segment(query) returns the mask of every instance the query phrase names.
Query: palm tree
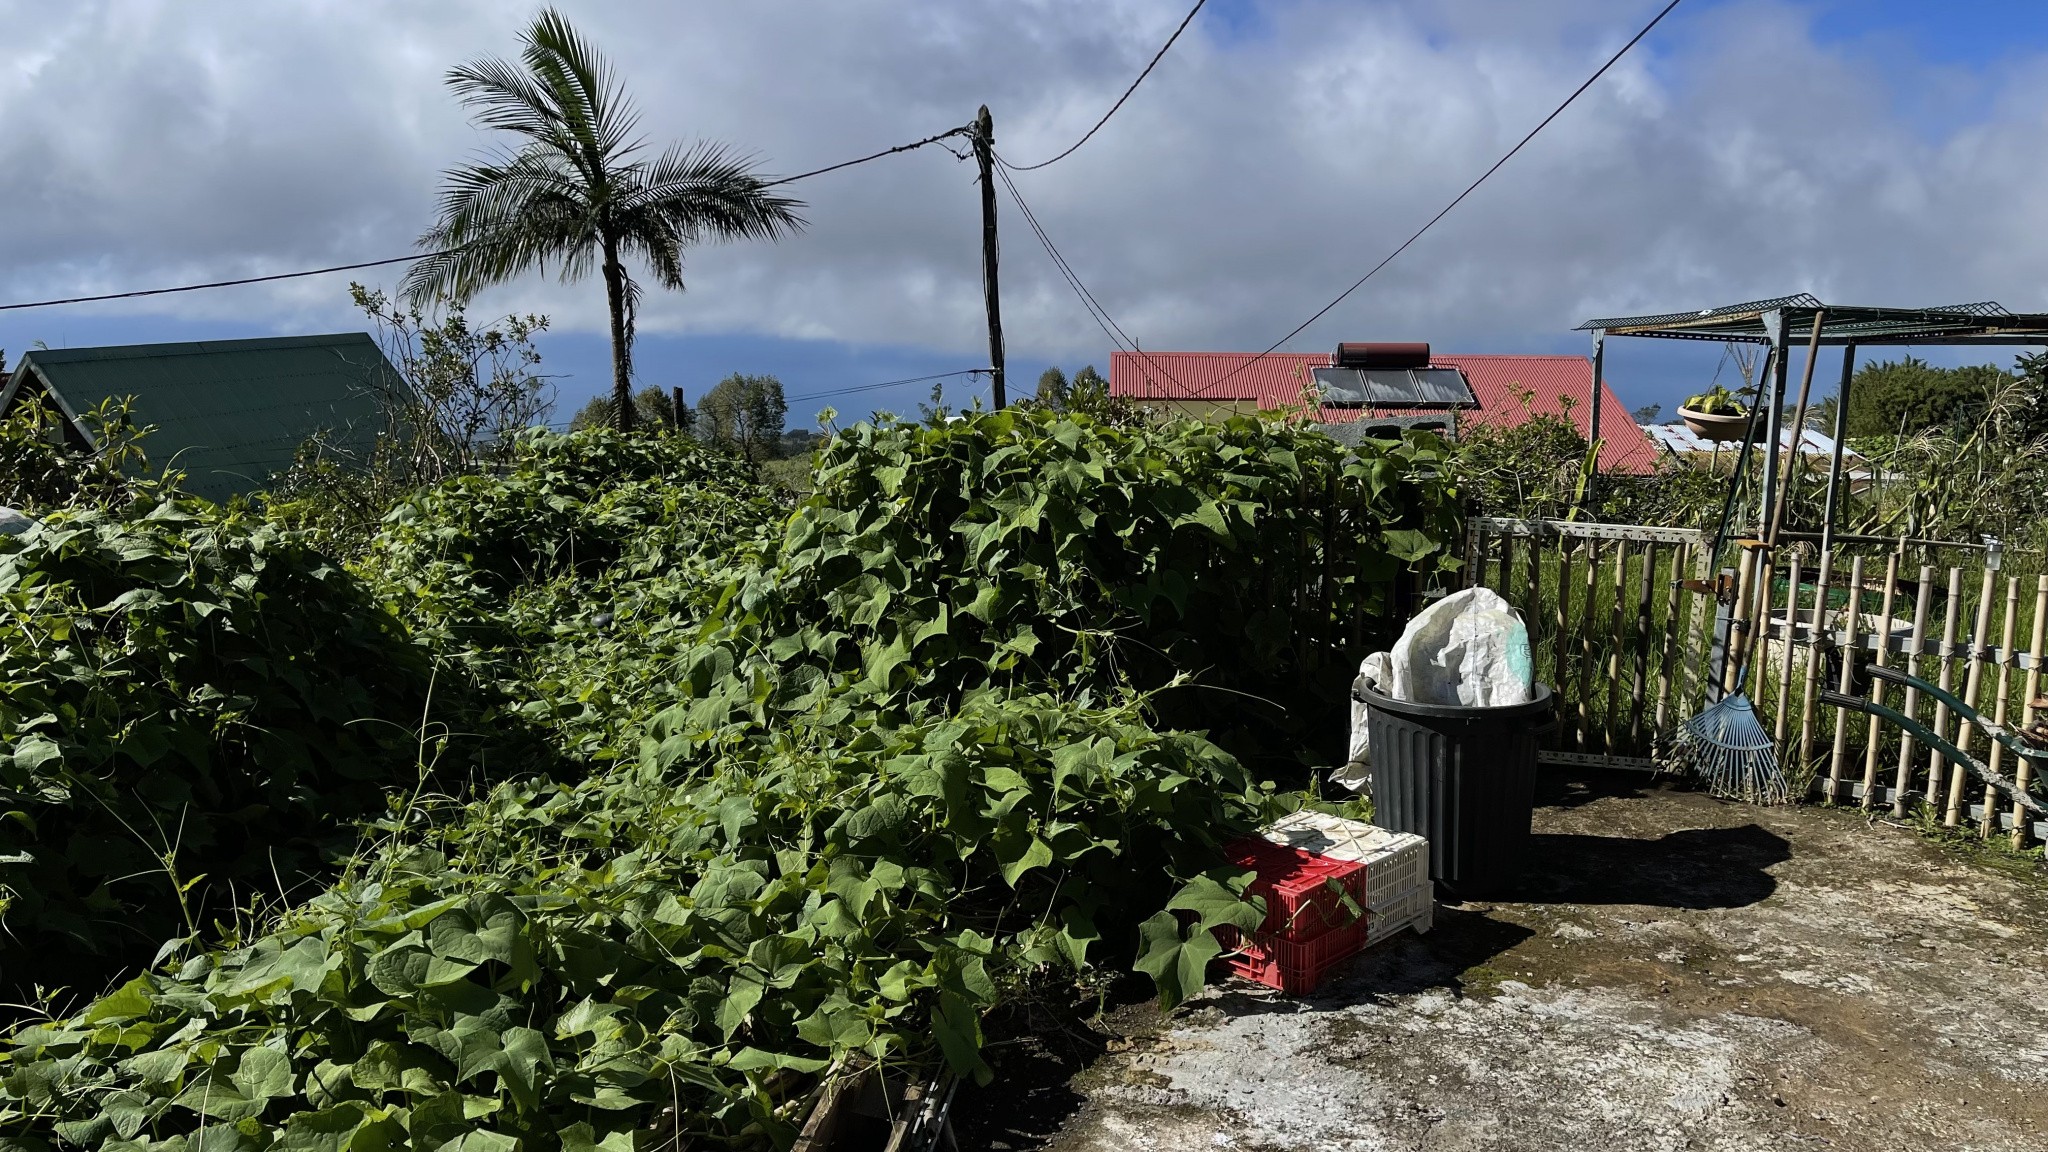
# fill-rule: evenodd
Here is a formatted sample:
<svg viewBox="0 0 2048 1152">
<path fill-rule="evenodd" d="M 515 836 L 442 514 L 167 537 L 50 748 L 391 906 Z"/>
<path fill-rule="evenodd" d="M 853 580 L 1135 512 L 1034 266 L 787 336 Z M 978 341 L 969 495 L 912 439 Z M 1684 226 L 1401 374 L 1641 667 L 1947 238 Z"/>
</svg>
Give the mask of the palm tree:
<svg viewBox="0 0 2048 1152">
<path fill-rule="evenodd" d="M 515 148 L 446 172 L 439 221 L 419 241 L 434 254 L 416 263 L 405 278 L 404 291 L 413 303 L 464 299 L 487 287 L 554 263 L 563 282 L 581 281 L 595 266 L 605 278 L 613 355 L 613 412 L 622 431 L 632 425 L 631 354 L 641 288 L 625 268 L 624 256 L 639 256 L 664 288 L 682 290 L 683 248 L 707 240 L 778 239 L 803 227 L 801 202 L 772 193 L 745 158 L 718 144 L 670 147 L 654 160 L 642 155 L 646 142 L 635 134 L 638 115 L 608 63 L 551 7 L 522 34 L 521 67 L 500 59 L 479 60 L 452 70 L 446 80 L 483 127 L 511 132 L 524 141 Z"/>
</svg>

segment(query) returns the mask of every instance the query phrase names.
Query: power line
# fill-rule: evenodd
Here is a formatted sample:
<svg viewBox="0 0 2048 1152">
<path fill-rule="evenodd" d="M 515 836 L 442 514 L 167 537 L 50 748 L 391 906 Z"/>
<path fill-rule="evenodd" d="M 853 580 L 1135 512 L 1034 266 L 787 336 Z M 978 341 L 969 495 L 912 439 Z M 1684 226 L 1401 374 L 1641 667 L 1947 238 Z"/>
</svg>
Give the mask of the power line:
<svg viewBox="0 0 2048 1152">
<path fill-rule="evenodd" d="M 927 146 L 949 138 L 968 134 L 973 130 L 967 126 L 962 126 L 910 143 L 897 146 L 855 159 L 764 183 L 762 188 L 773 187 L 821 175 Z"/>
<path fill-rule="evenodd" d="M 315 269 L 170 287 L 129 291 L 106 294 L 0 305 L 0 311 L 6 311 L 122 299 L 202 290 L 275 281 L 410 262 L 437 256 L 452 254 L 454 249 Z"/>
<path fill-rule="evenodd" d="M 459 248 L 327 267 L 233 279 L 149 289 L 36 301 L 0 304 L 0 311 L 11 311 L 171 294 L 278 281 L 398 264 L 455 254 Z M 966 127 L 960 127 L 913 142 L 840 163 L 763 183 L 761 188 L 773 187 L 810 178 L 900 153 L 914 150 L 971 131 Z"/>
<path fill-rule="evenodd" d="M 1092 318 L 1119 350 L 1127 351 L 1139 357 L 1148 367 L 1171 383 L 1186 398 L 1194 398 L 1193 390 L 1176 378 L 1140 347 L 1136 340 L 1128 335 L 1092 294 L 1051 239 L 1007 173 L 998 168 L 997 172 L 1033 232 Z"/>
<path fill-rule="evenodd" d="M 1198 0 L 1187 15 L 1138 76 L 1098 122 L 1070 147 L 1049 159 L 1036 164 L 1018 166 L 1002 160 L 1003 165 L 1015 171 L 1031 171 L 1051 165 L 1076 151 L 1109 121 L 1137 89 L 1166 54 L 1207 1 Z"/>
<path fill-rule="evenodd" d="M 957 376 L 989 373 L 989 368 L 972 368 L 842 388 L 826 390 L 787 398 L 787 403 L 794 403 L 836 396 L 868 392 L 901 385 L 933 381 Z"/>
<path fill-rule="evenodd" d="M 1250 358 L 1216 382 L 1215 387 L 1227 382 L 1286 343 L 1337 306 L 1410 247 L 1519 152 L 1571 105 L 1679 5 L 1683 0 L 1671 0 L 1665 7 L 1533 129 L 1424 225 L 1340 294 L 1263 351 Z"/>
</svg>

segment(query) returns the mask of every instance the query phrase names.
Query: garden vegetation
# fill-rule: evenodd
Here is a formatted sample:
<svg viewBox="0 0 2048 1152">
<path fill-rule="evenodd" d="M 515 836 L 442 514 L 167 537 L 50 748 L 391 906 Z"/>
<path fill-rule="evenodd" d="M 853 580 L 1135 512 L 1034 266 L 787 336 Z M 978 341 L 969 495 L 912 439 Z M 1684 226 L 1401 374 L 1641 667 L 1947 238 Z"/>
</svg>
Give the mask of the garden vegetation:
<svg viewBox="0 0 2048 1152">
<path fill-rule="evenodd" d="M 144 486 L 110 499 L 38 507 L 42 527 L 0 543 L 0 765 L 7 773 L 5 928 L 27 955 L 85 942 L 117 983 L 83 1003 L 51 988 L 63 971 L 3 961 L 21 1016 L 0 1051 L 0 1144 L 9 1149 L 545 1149 L 787 1146 L 819 1078 L 869 1063 L 985 1076 L 983 1020 L 997 1007 L 1139 970 L 1169 1004 L 1199 988 L 1221 925 L 1258 922 L 1241 874 L 1218 868 L 1221 843 L 1300 803 L 1302 733 L 1339 720 L 1346 669 L 1307 664 L 1299 641 L 1312 597 L 1277 594 L 1332 514 L 1326 492 L 1351 492 L 1352 542 L 1315 609 L 1388 620 L 1395 577 L 1450 569 L 1459 508 L 1444 445 L 1425 435 L 1351 450 L 1285 422 L 1116 426 L 1042 409 L 850 427 L 830 436 L 801 503 L 754 483 L 749 465 L 675 435 L 525 434 L 497 473 L 456 476 L 401 501 L 346 567 L 325 557 L 306 530 Z"/>
</svg>

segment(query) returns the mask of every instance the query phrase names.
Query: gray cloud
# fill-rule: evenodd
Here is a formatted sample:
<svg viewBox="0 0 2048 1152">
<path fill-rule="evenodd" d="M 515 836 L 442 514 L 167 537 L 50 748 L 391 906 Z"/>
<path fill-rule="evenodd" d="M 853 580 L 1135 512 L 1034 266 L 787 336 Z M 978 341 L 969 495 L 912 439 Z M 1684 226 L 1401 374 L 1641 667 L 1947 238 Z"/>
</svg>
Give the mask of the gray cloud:
<svg viewBox="0 0 2048 1152">
<path fill-rule="evenodd" d="M 2024 59 L 1971 79 L 1816 45 L 1799 8 L 1761 1 L 1687 9 L 1431 235 L 1300 340 L 1302 347 L 1367 336 L 1414 336 L 1472 348 L 1544 341 L 1588 316 L 1808 290 L 1846 300 L 1911 303 L 1995 297 L 2014 307 L 2048 307 L 2043 288 L 2044 90 Z M 438 169 L 487 144 L 439 85 L 446 67 L 479 54 L 509 54 L 527 6 L 487 2 L 243 4 L 130 0 L 50 4 L 0 1 L 0 294 L 12 299 L 268 271 L 405 252 L 429 217 Z M 1067 162 L 1016 180 L 1069 259 L 1126 328 L 1151 347 L 1262 348 L 1348 283 L 1493 160 L 1654 10 L 1653 2 L 1300 1 L 1262 7 L 1256 29 L 1239 36 L 1206 14 L 1109 128 Z M 1031 0 L 1003 3 L 584 2 L 562 5 L 616 60 L 640 102 L 651 139 L 717 137 L 757 152 L 770 170 L 797 172 L 964 122 L 983 101 L 996 111 L 999 150 L 1026 163 L 1064 147 L 1104 109 L 1184 12 L 1183 0 Z M 973 168 L 935 148 L 799 184 L 813 227 L 784 245 L 703 249 L 690 260 L 688 294 L 653 297 L 642 327 L 912 344 L 971 353 L 981 342 Z M 1104 344 L 1012 210 L 1005 213 L 1005 310 L 1012 346 L 1052 356 L 1099 356 Z M 199 317 L 261 317 L 281 328 L 341 318 L 339 284 L 314 282 L 166 299 L 146 307 Z M 600 291 L 534 279 L 495 293 L 486 305 L 549 311 L 565 326 L 599 329 Z M 1963 88 L 1987 98 L 1949 100 L 1932 123 L 1901 94 Z"/>
</svg>

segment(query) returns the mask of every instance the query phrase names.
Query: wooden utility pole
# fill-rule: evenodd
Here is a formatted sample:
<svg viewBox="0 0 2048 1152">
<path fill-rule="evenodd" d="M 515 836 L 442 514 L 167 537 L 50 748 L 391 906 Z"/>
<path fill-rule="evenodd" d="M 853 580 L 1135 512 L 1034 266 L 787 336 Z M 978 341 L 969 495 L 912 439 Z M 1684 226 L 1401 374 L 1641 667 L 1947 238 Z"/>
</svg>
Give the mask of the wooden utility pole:
<svg viewBox="0 0 2048 1152">
<path fill-rule="evenodd" d="M 971 135 L 973 149 L 979 166 L 983 223 L 983 263 L 985 298 L 989 337 L 993 403 L 996 410 L 1006 407 L 1004 342 L 1001 327 L 998 275 L 997 202 L 994 185 L 992 116 L 986 105 L 980 107 Z"/>
</svg>

